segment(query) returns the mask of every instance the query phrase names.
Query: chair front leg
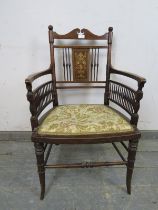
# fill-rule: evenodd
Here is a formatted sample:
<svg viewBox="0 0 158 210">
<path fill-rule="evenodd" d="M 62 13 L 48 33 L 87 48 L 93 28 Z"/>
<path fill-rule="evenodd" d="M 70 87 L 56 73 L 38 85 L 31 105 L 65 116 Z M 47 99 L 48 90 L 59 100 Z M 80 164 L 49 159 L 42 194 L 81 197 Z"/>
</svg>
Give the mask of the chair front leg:
<svg viewBox="0 0 158 210">
<path fill-rule="evenodd" d="M 36 143 L 34 144 L 36 157 L 37 159 L 37 163 L 39 178 L 40 183 L 41 187 L 41 194 L 40 199 L 42 200 L 44 199 L 45 189 L 45 175 L 44 160 L 44 144 L 42 143 Z"/>
<path fill-rule="evenodd" d="M 127 190 L 128 194 L 131 194 L 131 183 L 132 177 L 134 166 L 136 154 L 138 144 L 138 140 L 133 140 L 131 141 L 130 139 L 128 149 L 128 160 L 127 167 L 126 182 Z"/>
</svg>

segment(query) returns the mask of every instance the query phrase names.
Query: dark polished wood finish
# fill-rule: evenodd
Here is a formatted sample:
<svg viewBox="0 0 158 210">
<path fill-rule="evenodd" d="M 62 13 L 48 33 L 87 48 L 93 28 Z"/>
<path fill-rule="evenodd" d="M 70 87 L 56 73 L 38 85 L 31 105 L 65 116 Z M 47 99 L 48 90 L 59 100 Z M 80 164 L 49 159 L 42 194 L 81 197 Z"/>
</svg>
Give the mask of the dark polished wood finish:
<svg viewBox="0 0 158 210">
<path fill-rule="evenodd" d="M 121 165 L 126 165 L 127 163 L 127 161 L 115 161 L 111 162 L 84 162 L 80 163 L 66 164 L 59 164 L 45 165 L 45 168 L 88 168 L 99 167 L 106 166 Z"/>
<path fill-rule="evenodd" d="M 126 180 L 127 190 L 128 194 L 131 194 L 131 183 L 132 177 L 134 166 L 136 153 L 138 144 L 138 139 L 137 139 L 133 141 L 130 140 L 129 142 L 128 151 L 128 156 L 127 169 Z"/>
<path fill-rule="evenodd" d="M 34 143 L 35 148 L 35 152 L 37 160 L 38 171 L 39 177 L 41 188 L 41 194 L 40 199 L 42 200 L 44 198 L 45 190 L 45 173 L 44 158 L 44 144 L 42 143 Z"/>
<path fill-rule="evenodd" d="M 30 75 L 25 81 L 27 90 L 27 98 L 30 103 L 32 134 L 32 140 L 34 143 L 36 157 L 39 177 L 41 188 L 41 199 L 44 199 L 45 189 L 45 168 L 83 168 L 107 166 L 120 165 L 125 165 L 127 169 L 126 179 L 127 191 L 131 195 L 131 182 L 138 142 L 141 136 L 140 132 L 137 128 L 138 118 L 139 118 L 138 113 L 140 106 L 140 100 L 142 99 L 143 95 L 142 89 L 146 81 L 145 79 L 137 75 L 115 69 L 111 64 L 111 54 L 112 44 L 113 28 L 109 27 L 108 32 L 101 35 L 97 35 L 86 29 L 81 29 L 77 28 L 64 35 L 59 34 L 53 31 L 53 27 L 49 25 L 48 30 L 50 49 L 50 66 L 48 69 L 41 72 Z M 104 88 L 105 92 L 104 97 L 104 104 L 109 106 L 110 101 L 115 103 L 127 112 L 130 116 L 128 120 L 134 128 L 134 131 L 125 133 L 107 134 L 79 135 L 65 136 L 61 135 L 55 136 L 39 135 L 37 131 L 38 127 L 51 110 L 51 108 L 44 116 L 42 113 L 48 105 L 52 103 L 53 107 L 52 109 L 58 105 L 58 98 L 57 89 L 70 89 L 72 88 Z M 47 164 L 48 159 L 53 145 L 55 146 L 59 144 L 97 144 L 100 143 L 111 143 L 121 159 L 121 161 L 106 162 L 89 162 L 66 164 L 67 163 L 59 164 Z M 136 90 L 126 85 L 116 81 L 111 80 L 111 74 L 126 76 L 125 77 L 133 79 L 137 81 L 137 88 Z M 100 58 L 101 50 L 107 50 L 106 79 L 99 80 Z M 62 71 L 63 79 L 57 80 L 55 66 L 55 50 L 62 50 L 62 58 L 61 63 L 63 68 Z M 72 44 L 74 45 L 58 44 L 54 43 L 57 41 L 68 40 L 87 40 L 94 41 L 94 45 Z M 34 90 L 32 85 L 35 80 L 46 75 L 51 75 L 51 80 L 40 85 Z M 116 145 L 120 143 L 128 154 L 128 159 L 125 158 Z M 107 44 L 95 45 L 96 40 L 101 40 L 107 42 Z"/>
</svg>

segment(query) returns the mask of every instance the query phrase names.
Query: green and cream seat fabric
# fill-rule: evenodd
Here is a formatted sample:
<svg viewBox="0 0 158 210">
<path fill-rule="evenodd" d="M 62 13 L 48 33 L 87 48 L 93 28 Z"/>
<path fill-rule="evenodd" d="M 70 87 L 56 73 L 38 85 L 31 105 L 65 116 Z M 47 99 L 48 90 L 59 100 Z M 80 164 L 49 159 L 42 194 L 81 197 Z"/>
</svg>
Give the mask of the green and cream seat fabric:
<svg viewBox="0 0 158 210">
<path fill-rule="evenodd" d="M 39 127 L 38 132 L 39 135 L 79 135 L 100 134 L 123 133 L 128 132 L 132 132 L 134 129 L 130 123 L 121 115 L 117 112 L 111 108 L 103 105 L 95 104 L 97 105 L 86 104 L 82 104 L 80 105 L 62 105 L 58 106 L 50 112 L 46 118 L 43 121 Z"/>
</svg>

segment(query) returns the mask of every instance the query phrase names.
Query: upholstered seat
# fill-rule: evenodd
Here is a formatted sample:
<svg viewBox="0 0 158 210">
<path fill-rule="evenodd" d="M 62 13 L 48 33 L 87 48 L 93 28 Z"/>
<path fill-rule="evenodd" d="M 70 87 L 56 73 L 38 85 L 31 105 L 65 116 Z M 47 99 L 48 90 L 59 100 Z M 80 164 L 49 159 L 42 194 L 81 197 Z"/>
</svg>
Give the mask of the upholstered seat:
<svg viewBox="0 0 158 210">
<path fill-rule="evenodd" d="M 97 105 L 84 104 L 80 104 L 82 105 L 61 105 L 52 110 L 44 120 L 40 126 L 38 130 L 38 134 L 45 135 L 77 135 L 98 134 L 102 134 L 119 133 L 130 132 L 134 130 L 134 129 L 130 123 L 121 115 L 113 109 L 107 106 L 103 105 L 95 104 Z"/>
</svg>

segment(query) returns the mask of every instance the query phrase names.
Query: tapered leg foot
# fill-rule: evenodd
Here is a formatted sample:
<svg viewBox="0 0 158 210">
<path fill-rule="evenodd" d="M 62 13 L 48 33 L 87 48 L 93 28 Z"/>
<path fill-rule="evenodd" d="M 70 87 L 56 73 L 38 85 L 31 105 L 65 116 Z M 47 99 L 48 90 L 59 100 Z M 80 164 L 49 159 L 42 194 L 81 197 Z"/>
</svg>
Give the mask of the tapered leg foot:
<svg viewBox="0 0 158 210">
<path fill-rule="evenodd" d="M 127 193 L 130 194 L 131 194 L 131 182 L 132 178 L 133 170 L 131 170 L 127 168 L 127 175 L 126 179 Z"/>
<path fill-rule="evenodd" d="M 43 174 L 39 174 L 40 183 L 41 187 L 41 191 L 40 200 L 43 200 L 44 199 L 45 191 L 45 173 L 41 173 Z"/>
<path fill-rule="evenodd" d="M 129 141 L 128 152 L 128 157 L 127 170 L 126 179 L 127 193 L 130 194 L 131 194 L 131 185 L 132 177 L 134 166 L 136 154 L 138 144 L 138 140 L 132 140 L 134 141 Z"/>
<path fill-rule="evenodd" d="M 36 143 L 34 144 L 35 148 L 35 151 L 37 160 L 37 164 L 38 170 L 39 178 L 41 189 L 40 201 L 41 200 L 45 199 L 44 198 L 45 190 L 45 175 L 44 160 L 44 147 L 43 143 Z"/>
</svg>

